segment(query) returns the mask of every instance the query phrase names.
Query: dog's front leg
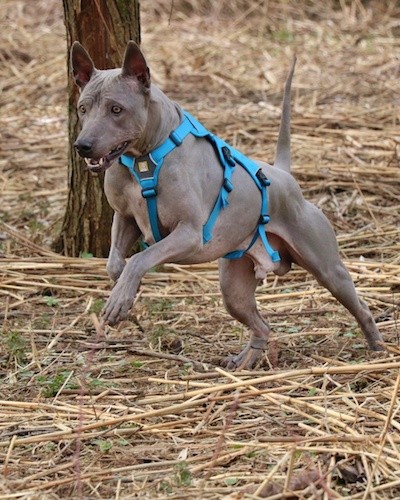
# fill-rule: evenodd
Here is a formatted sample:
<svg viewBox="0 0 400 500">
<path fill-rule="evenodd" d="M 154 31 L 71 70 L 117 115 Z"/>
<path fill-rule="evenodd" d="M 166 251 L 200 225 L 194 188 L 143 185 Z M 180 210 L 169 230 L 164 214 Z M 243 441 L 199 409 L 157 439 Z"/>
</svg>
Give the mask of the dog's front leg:
<svg viewBox="0 0 400 500">
<path fill-rule="evenodd" d="M 113 325 L 126 318 L 135 298 L 140 282 L 145 273 L 152 267 L 168 262 L 174 262 L 182 260 L 199 251 L 203 246 L 201 229 L 195 227 L 181 221 L 173 231 L 166 238 L 151 246 L 142 252 L 134 255 L 129 259 L 104 308 L 102 314 L 104 322 Z"/>
<path fill-rule="evenodd" d="M 134 219 L 125 217 L 117 212 L 115 212 L 113 219 L 111 234 L 111 248 L 107 263 L 107 271 L 110 277 L 113 281 L 117 281 L 125 266 L 125 258 L 132 249 L 134 245 L 140 236 L 141 232 Z"/>
</svg>

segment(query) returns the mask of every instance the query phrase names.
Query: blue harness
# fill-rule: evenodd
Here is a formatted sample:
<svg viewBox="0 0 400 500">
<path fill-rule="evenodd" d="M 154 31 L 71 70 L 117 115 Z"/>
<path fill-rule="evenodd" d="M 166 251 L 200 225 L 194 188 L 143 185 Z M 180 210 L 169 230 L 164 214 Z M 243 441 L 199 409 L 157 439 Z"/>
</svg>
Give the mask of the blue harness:
<svg viewBox="0 0 400 500">
<path fill-rule="evenodd" d="M 207 221 L 203 226 L 203 243 L 205 244 L 211 240 L 213 229 L 220 213 L 228 204 L 229 193 L 234 189 L 230 179 L 237 163 L 243 167 L 251 177 L 261 193 L 261 213 L 253 239 L 245 250 L 239 250 L 228 253 L 224 257 L 230 259 L 237 259 L 243 256 L 253 245 L 259 236 L 273 262 L 278 262 L 280 258 L 279 253 L 269 245 L 264 225 L 269 222 L 270 218 L 268 214 L 268 197 L 267 188 L 270 182 L 257 164 L 210 132 L 192 116 L 184 110 L 182 122 L 169 136 L 162 144 L 143 157 L 135 158 L 123 154 L 119 159 L 119 163 L 126 167 L 142 188 L 141 195 L 146 199 L 149 218 L 154 240 L 158 243 L 162 238 L 159 228 L 157 206 L 157 189 L 159 173 L 165 158 L 171 151 L 180 146 L 189 133 L 198 138 L 204 138 L 212 144 L 224 171 L 223 183 L 212 211 Z"/>
</svg>

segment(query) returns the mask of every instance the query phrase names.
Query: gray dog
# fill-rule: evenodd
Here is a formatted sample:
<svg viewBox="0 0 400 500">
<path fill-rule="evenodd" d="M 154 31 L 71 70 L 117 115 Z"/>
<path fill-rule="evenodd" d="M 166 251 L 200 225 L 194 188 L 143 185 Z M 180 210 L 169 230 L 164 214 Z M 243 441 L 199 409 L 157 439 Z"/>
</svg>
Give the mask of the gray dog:
<svg viewBox="0 0 400 500">
<path fill-rule="evenodd" d="M 92 172 L 105 171 L 105 190 L 108 201 L 115 211 L 112 228 L 112 244 L 107 266 L 108 273 L 116 283 L 102 313 L 104 322 L 112 325 L 127 318 L 143 276 L 150 268 L 164 263 L 195 264 L 219 259 L 220 282 L 224 303 L 228 312 L 251 330 L 250 340 L 242 352 L 228 361 L 227 368 L 253 368 L 267 346 L 270 328 L 258 311 L 255 296 L 256 286 L 270 270 L 280 276 L 288 272 L 294 262 L 309 271 L 356 319 L 371 349 L 383 350 L 383 340 L 367 305 L 358 298 L 351 278 L 340 258 L 333 229 L 321 211 L 303 198 L 300 188 L 290 173 L 290 90 L 294 63 L 286 83 L 281 123 L 274 166 L 250 160 L 209 132 L 189 114 L 185 112 L 150 81 L 150 72 L 143 55 L 136 43 L 128 42 L 122 69 L 98 70 L 83 47 L 76 41 L 71 49 L 71 61 L 75 80 L 81 91 L 77 109 L 83 129 L 74 145 Z M 141 236 L 146 244 L 146 249 L 125 261 L 126 256 Z"/>
</svg>

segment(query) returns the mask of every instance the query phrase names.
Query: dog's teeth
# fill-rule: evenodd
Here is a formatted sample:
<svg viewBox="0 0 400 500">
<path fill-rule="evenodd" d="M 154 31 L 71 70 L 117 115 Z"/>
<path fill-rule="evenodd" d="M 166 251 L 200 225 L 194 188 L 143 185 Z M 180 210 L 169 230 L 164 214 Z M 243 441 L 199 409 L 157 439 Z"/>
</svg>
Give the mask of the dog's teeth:
<svg viewBox="0 0 400 500">
<path fill-rule="evenodd" d="M 99 162 L 98 162 L 92 158 L 84 158 L 84 159 L 86 163 L 89 167 L 99 167 Z"/>
<path fill-rule="evenodd" d="M 99 165 L 102 166 L 104 162 L 104 157 L 102 157 L 99 161 Z"/>
</svg>

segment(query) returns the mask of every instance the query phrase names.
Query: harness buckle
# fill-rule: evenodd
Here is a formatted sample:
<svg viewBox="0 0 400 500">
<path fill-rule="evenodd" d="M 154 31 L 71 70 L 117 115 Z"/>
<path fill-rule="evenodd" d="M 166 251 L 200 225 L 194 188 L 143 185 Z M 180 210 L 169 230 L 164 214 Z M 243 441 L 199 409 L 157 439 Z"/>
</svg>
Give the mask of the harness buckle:
<svg viewBox="0 0 400 500">
<path fill-rule="evenodd" d="M 270 180 L 266 177 L 261 168 L 257 171 L 256 176 L 260 182 L 263 186 L 270 186 Z"/>
<path fill-rule="evenodd" d="M 169 136 L 170 138 L 174 143 L 178 148 L 182 143 L 183 141 L 175 131 L 172 131 Z"/>
<path fill-rule="evenodd" d="M 226 161 L 229 166 L 233 167 L 237 164 L 236 163 L 232 155 L 231 151 L 228 146 L 223 146 L 221 149 L 221 150 Z"/>
<path fill-rule="evenodd" d="M 223 184 L 223 188 L 229 193 L 233 190 L 233 185 L 231 181 L 227 178 L 224 178 Z"/>
<path fill-rule="evenodd" d="M 267 224 L 270 220 L 270 216 L 267 214 L 261 214 L 259 220 L 258 224 L 262 224 L 263 225 Z"/>
<path fill-rule="evenodd" d="M 146 189 L 142 189 L 141 193 L 142 197 L 146 199 L 152 197 L 156 196 L 157 195 L 157 191 L 156 188 L 144 188 Z"/>
</svg>

